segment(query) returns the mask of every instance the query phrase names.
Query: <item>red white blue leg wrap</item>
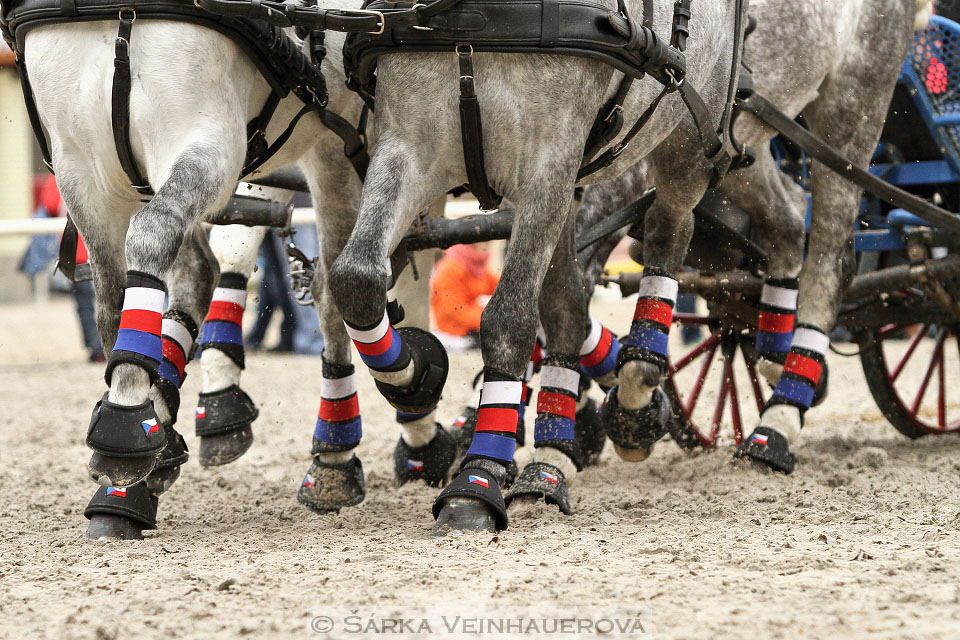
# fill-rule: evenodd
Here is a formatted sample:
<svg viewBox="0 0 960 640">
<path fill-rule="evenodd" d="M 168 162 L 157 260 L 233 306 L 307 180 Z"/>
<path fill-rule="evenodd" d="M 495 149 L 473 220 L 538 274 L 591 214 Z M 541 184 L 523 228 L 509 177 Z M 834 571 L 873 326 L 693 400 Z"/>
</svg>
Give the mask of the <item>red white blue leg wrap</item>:
<svg viewBox="0 0 960 640">
<path fill-rule="evenodd" d="M 615 369 L 621 345 L 617 338 L 595 318 L 590 316 L 591 325 L 589 333 L 580 350 L 580 366 L 583 374 L 591 378 L 601 378 Z"/>
<path fill-rule="evenodd" d="M 523 383 L 508 376 L 485 369 L 476 427 L 471 444 L 463 461 L 478 458 L 490 459 L 505 465 L 509 464 L 513 459 L 516 443 L 516 434 L 519 407 L 521 403 Z"/>
<path fill-rule="evenodd" d="M 355 375 L 352 365 L 338 365 L 332 366 L 324 361 L 321 388 L 322 397 L 313 439 L 313 454 L 353 449 L 361 441 L 362 427 L 357 394 Z"/>
<path fill-rule="evenodd" d="M 633 320 L 629 334 L 621 340 L 620 360 L 632 360 L 639 359 L 658 364 L 662 367 L 666 367 L 669 331 L 678 291 L 678 284 L 676 279 L 649 268 L 641 280 L 638 299 Z"/>
<path fill-rule="evenodd" d="M 572 444 L 575 438 L 576 403 L 579 393 L 580 373 L 577 359 L 571 356 L 565 357 L 560 354 L 551 354 L 546 359 L 540 375 L 540 390 L 537 403 L 537 416 L 534 429 L 535 446 L 540 446 L 545 442 L 568 441 Z"/>
<path fill-rule="evenodd" d="M 229 357 L 242 369 L 245 365 L 245 360 L 242 329 L 242 321 L 246 299 L 247 278 L 239 273 L 228 272 L 221 275 L 213 296 L 209 311 L 201 330 L 199 343 L 200 349 L 213 348 L 219 350 Z"/>
<path fill-rule="evenodd" d="M 159 367 L 159 375 L 179 389 L 182 385 L 185 375 L 185 367 L 190 357 L 197 332 L 195 325 L 186 314 L 171 311 L 164 315 L 162 322 L 162 341 L 163 359 Z"/>
<path fill-rule="evenodd" d="M 800 411 L 801 417 L 812 404 L 816 387 L 822 373 L 825 360 L 825 353 L 829 346 L 829 337 L 823 332 L 812 326 L 798 325 L 793 337 L 791 349 L 787 355 L 783 371 L 772 396 L 767 403 L 765 409 L 778 404 L 785 404 L 796 407 Z"/>
<path fill-rule="evenodd" d="M 161 336 L 163 312 L 166 294 L 163 282 L 154 276 L 136 271 L 128 271 L 119 331 L 117 340 L 113 347 L 107 367 L 106 378 L 109 385 L 112 371 L 117 364 L 124 363 L 136 364 L 147 370 L 152 382 L 156 377 L 158 368 L 163 356 L 163 349 Z"/>
<path fill-rule="evenodd" d="M 375 371 L 392 372 L 404 369 L 410 363 L 410 354 L 401 337 L 393 327 L 385 310 L 382 318 L 377 324 L 367 327 L 358 327 L 345 322 L 347 332 L 359 352 L 361 359 L 367 367 Z"/>
<path fill-rule="evenodd" d="M 771 279 L 766 281 L 763 287 L 759 306 L 756 348 L 760 355 L 776 362 L 783 362 L 784 356 L 790 349 L 793 336 L 799 284 L 797 278 Z"/>
</svg>

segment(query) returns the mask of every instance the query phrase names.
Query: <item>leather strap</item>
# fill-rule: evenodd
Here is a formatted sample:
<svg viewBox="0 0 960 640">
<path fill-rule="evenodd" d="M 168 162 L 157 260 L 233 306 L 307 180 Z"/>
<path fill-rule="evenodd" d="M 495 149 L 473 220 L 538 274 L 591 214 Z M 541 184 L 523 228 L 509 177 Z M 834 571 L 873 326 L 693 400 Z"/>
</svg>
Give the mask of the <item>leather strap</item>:
<svg viewBox="0 0 960 640">
<path fill-rule="evenodd" d="M 456 51 L 459 63 L 460 79 L 459 77 L 460 95 L 459 107 L 461 123 L 461 132 L 465 166 L 470 190 L 477 198 L 482 210 L 492 210 L 498 208 L 502 198 L 493 191 L 486 176 L 483 148 L 481 113 L 475 90 L 475 82 L 472 62 L 473 48 L 468 44 L 457 46 Z"/>
<path fill-rule="evenodd" d="M 115 44 L 114 74 L 112 92 L 112 125 L 116 149 L 120 163 L 133 188 L 143 195 L 154 195 L 153 189 L 140 171 L 135 159 L 130 140 L 130 105 L 131 77 L 129 52 L 132 27 L 136 14 L 131 10 L 128 14 L 121 11 L 117 38 Z"/>
<path fill-rule="evenodd" d="M 798 124 L 757 93 L 753 93 L 748 99 L 738 101 L 738 106 L 754 115 L 796 144 L 809 155 L 835 172 L 891 205 L 911 212 L 929 222 L 956 233 L 960 233 L 960 217 L 919 197 L 909 193 L 875 176 L 835 150 L 817 136 Z"/>
<path fill-rule="evenodd" d="M 553 47 L 559 43 L 559 35 L 560 5 L 559 0 L 542 0 L 541 8 L 541 24 L 540 47 Z"/>
<path fill-rule="evenodd" d="M 21 83 L 22 91 L 29 120 L 39 146 L 44 163 L 50 172 L 54 173 L 51 156 L 48 144 L 37 109 L 31 86 L 29 80 L 25 63 L 19 53 L 15 57 L 15 63 Z"/>
</svg>

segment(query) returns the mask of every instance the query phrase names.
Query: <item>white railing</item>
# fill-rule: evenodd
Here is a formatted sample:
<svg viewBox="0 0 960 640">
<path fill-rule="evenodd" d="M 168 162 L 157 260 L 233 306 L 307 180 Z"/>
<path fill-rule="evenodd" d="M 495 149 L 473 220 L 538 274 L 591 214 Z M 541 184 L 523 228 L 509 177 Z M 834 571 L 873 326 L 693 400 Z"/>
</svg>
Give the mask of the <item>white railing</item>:
<svg viewBox="0 0 960 640">
<path fill-rule="evenodd" d="M 65 223 L 65 218 L 32 218 L 26 219 L 0 220 L 0 237 L 41 235 L 60 234 L 63 230 Z M 478 203 L 473 199 L 458 200 L 447 201 L 445 210 L 447 217 L 455 218 L 470 214 L 480 213 Z M 294 225 L 313 224 L 315 220 L 314 210 L 310 207 L 294 208 L 291 220 Z"/>
</svg>

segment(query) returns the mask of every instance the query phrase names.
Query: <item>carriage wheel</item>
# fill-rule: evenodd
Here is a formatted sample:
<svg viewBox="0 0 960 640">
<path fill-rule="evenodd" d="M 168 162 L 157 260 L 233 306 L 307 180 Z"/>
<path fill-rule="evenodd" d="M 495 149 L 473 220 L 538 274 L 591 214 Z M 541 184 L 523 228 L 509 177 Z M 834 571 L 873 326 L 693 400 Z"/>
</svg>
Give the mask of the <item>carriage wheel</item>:
<svg viewBox="0 0 960 640">
<path fill-rule="evenodd" d="M 697 325 L 707 328 L 709 336 L 677 359 L 668 359 L 668 374 L 664 385 L 673 408 L 669 429 L 674 440 L 681 448 L 690 451 L 702 448 L 715 449 L 723 433 L 731 433 L 736 444 L 740 444 L 744 436 L 744 423 L 750 428 L 757 423 L 769 390 L 758 374 L 753 351 L 753 335 L 722 324 L 713 316 L 677 313 L 673 319 L 681 325 Z"/>
<path fill-rule="evenodd" d="M 861 342 L 861 362 L 868 385 L 878 407 L 891 424 L 902 434 L 913 439 L 926 435 L 960 432 L 960 390 L 955 386 L 949 390 L 948 380 L 960 377 L 960 355 L 956 327 L 929 323 L 911 325 L 887 325 L 865 335 Z"/>
</svg>

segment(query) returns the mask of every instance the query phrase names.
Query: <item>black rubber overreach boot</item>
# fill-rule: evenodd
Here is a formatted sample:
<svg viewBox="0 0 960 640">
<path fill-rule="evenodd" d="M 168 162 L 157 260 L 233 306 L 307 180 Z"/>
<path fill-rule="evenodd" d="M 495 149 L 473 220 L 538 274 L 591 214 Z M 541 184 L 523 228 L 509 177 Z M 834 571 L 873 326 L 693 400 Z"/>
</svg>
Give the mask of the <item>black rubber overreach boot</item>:
<svg viewBox="0 0 960 640">
<path fill-rule="evenodd" d="M 236 384 L 219 391 L 199 394 L 198 405 L 195 413 L 196 435 L 200 437 L 199 462 L 204 467 L 225 465 L 241 457 L 252 445 L 253 439 L 251 424 L 259 415 L 258 410 L 249 396 Z"/>
<path fill-rule="evenodd" d="M 302 483 L 297 495 L 298 502 L 318 513 L 335 512 L 344 507 L 355 506 L 365 499 L 365 483 L 362 465 L 359 459 L 354 456 L 348 460 L 338 463 L 321 462 L 315 458 Z"/>
<path fill-rule="evenodd" d="M 743 441 L 734 455 L 735 458 L 748 458 L 772 469 L 788 475 L 793 472 L 795 465 L 795 455 L 789 451 L 789 447 L 786 437 L 773 429 L 761 426 L 755 429 L 749 438 Z"/>
<path fill-rule="evenodd" d="M 501 485 L 505 476 L 504 465 L 488 459 L 474 459 L 468 461 L 454 479 L 438 496 L 433 506 L 433 514 L 436 520 L 432 535 L 441 536 L 456 530 L 481 531 L 494 532 L 507 529 L 508 523 L 506 508 L 501 491 Z"/>
<path fill-rule="evenodd" d="M 579 445 L 582 463 L 583 467 L 597 465 L 606 441 L 606 431 L 595 401 L 591 397 L 584 406 L 575 413 L 575 439 Z"/>
<path fill-rule="evenodd" d="M 431 333 L 415 327 L 402 327 L 396 330 L 409 349 L 415 366 L 413 383 L 407 387 L 400 387 L 376 381 L 376 386 L 385 399 L 395 408 L 405 413 L 420 414 L 432 410 L 438 403 L 448 374 L 449 364 L 446 352 L 441 342 Z"/>
<path fill-rule="evenodd" d="M 544 499 L 547 503 L 557 505 L 561 512 L 568 515 L 572 514 L 572 510 L 567 486 L 564 473 L 557 467 L 543 462 L 531 462 L 525 466 L 510 489 L 504 496 L 505 503 L 508 508 L 514 499 L 521 496 L 531 496 Z"/>
<path fill-rule="evenodd" d="M 608 437 L 618 448 L 618 454 L 623 458 L 633 461 L 643 460 L 647 457 L 654 444 L 667 433 L 667 425 L 670 415 L 670 405 L 665 393 L 658 386 L 653 392 L 651 402 L 646 406 L 634 411 L 628 410 L 620 406 L 617 397 L 618 387 L 614 387 L 607 395 L 601 409 L 601 414 Z"/>
<path fill-rule="evenodd" d="M 86 507 L 83 515 L 91 521 L 84 537 L 95 540 L 104 539 L 137 540 L 142 539 L 142 531 L 156 529 L 157 497 L 151 494 L 145 483 L 138 483 L 128 488 L 100 487 Z"/>
<path fill-rule="evenodd" d="M 445 431 L 441 425 L 437 424 L 437 433 L 429 443 L 420 447 L 410 447 L 400 436 L 394 451 L 394 458 L 395 483 L 397 487 L 412 481 L 422 480 L 430 486 L 439 487 L 447 483 L 450 471 L 457 454 L 456 444 L 450 435 Z"/>
<path fill-rule="evenodd" d="M 115 404 L 108 401 L 108 391 L 94 409 L 86 438 L 86 445 L 95 451 L 88 464 L 88 470 L 92 479 L 103 486 L 131 486 L 143 480 L 153 470 L 166 439 L 166 430 L 157 418 L 152 401 L 148 400 L 138 405 L 128 406 Z"/>
</svg>

